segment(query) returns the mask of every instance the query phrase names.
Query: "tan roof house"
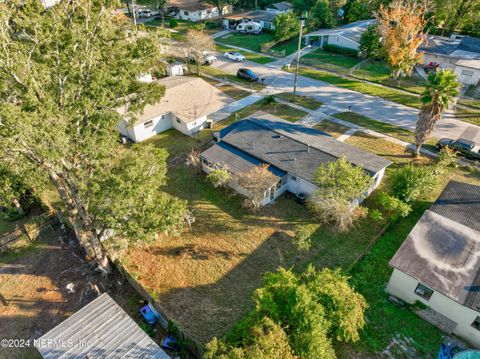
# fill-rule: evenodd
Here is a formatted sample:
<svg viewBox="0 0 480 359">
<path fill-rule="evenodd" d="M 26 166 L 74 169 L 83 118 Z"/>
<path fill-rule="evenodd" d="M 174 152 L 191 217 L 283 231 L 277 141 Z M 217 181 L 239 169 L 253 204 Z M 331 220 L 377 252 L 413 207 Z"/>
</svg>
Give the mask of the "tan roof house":
<svg viewBox="0 0 480 359">
<path fill-rule="evenodd" d="M 125 107 L 120 108 L 119 111 L 124 117 L 118 127 L 121 134 L 127 137 L 134 142 L 140 142 L 170 128 L 174 128 L 187 135 L 192 135 L 205 127 L 208 115 L 226 106 L 232 100 L 218 89 L 202 79 L 197 77 L 176 76 L 158 80 L 166 89 L 165 95 L 158 103 L 151 105 L 147 105 L 142 112 L 133 115 L 128 113 Z"/>
</svg>

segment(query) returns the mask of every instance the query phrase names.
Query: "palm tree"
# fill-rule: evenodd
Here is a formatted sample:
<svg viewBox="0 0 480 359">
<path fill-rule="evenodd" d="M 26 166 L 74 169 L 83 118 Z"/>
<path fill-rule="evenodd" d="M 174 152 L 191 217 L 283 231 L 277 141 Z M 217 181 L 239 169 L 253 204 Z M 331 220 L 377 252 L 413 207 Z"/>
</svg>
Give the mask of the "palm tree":
<svg viewBox="0 0 480 359">
<path fill-rule="evenodd" d="M 434 73 L 430 74 L 424 91 L 421 96 L 422 107 L 419 114 L 419 118 L 416 125 L 415 138 L 416 149 L 415 154 L 418 155 L 421 147 L 427 140 L 437 122 L 441 117 L 443 111 L 447 109 L 454 97 L 458 95 L 460 84 L 457 79 L 455 74 L 450 70 L 441 70 Z"/>
</svg>

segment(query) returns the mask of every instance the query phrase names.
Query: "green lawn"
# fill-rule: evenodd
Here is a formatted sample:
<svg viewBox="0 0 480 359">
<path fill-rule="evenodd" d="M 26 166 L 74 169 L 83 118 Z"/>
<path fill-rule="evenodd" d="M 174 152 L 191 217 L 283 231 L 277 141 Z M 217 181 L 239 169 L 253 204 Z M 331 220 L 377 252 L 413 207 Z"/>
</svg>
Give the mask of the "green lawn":
<svg viewBox="0 0 480 359">
<path fill-rule="evenodd" d="M 349 127 L 330 121 L 326 120 L 322 120 L 322 121 L 314 126 L 314 128 L 327 133 L 331 135 L 332 137 L 337 138 L 346 132 L 349 128 Z"/>
<path fill-rule="evenodd" d="M 420 108 L 421 104 L 418 96 L 403 93 L 394 89 L 385 88 L 380 86 L 359 81 L 352 80 L 326 72 L 305 67 L 300 67 L 300 74 L 306 76 L 354 91 L 364 93 L 369 95 L 376 96 L 411 107 Z"/>
<path fill-rule="evenodd" d="M 480 108 L 464 108 L 456 107 L 455 114 L 455 118 L 459 120 L 477 125 L 480 125 Z"/>
<path fill-rule="evenodd" d="M 326 69 L 332 71 L 338 71 L 344 73 L 348 72 L 348 70 L 356 65 L 362 61 L 360 58 L 355 58 L 333 53 L 327 52 L 320 49 L 312 52 L 305 55 L 301 57 L 301 62 L 307 65 Z"/>
<path fill-rule="evenodd" d="M 360 65 L 359 67 L 352 71 L 351 76 L 364 80 L 374 82 L 388 86 L 401 89 L 419 94 L 423 92 L 425 83 L 423 79 L 412 77 L 407 77 L 395 80 L 391 77 L 391 72 L 387 65 L 382 61 L 373 61 L 367 60 Z"/>
<path fill-rule="evenodd" d="M 344 112 L 335 114 L 333 116 L 340 119 L 371 130 L 393 137 L 409 143 L 415 143 L 415 136 L 414 132 L 408 130 L 388 123 L 377 121 L 368 117 L 359 114 L 354 112 Z M 434 152 L 438 151 L 435 146 L 437 142 L 437 138 L 431 137 L 428 141 L 423 147 L 424 148 Z"/>
<path fill-rule="evenodd" d="M 216 43 L 216 47 L 217 51 L 224 53 L 224 52 L 231 51 L 235 51 L 240 53 L 245 56 L 248 60 L 261 64 L 266 64 L 278 60 L 276 59 L 271 57 L 265 56 L 260 53 L 254 53 L 236 49 Z"/>
<path fill-rule="evenodd" d="M 273 35 L 268 33 L 264 33 L 259 35 L 253 35 L 234 33 L 229 33 L 215 40 L 224 45 L 231 45 L 240 47 L 248 49 L 257 52 L 261 52 L 261 48 L 262 44 L 274 41 Z M 285 52 L 285 56 L 291 54 L 295 52 L 297 48 L 297 44 L 294 38 L 290 40 L 286 41 L 278 44 L 271 48 L 276 52 Z"/>
<path fill-rule="evenodd" d="M 170 33 L 171 38 L 178 40 L 184 40 L 186 35 L 188 31 L 194 23 L 189 21 L 183 20 L 176 20 L 178 25 L 172 29 L 169 25 L 169 19 L 165 19 L 165 29 L 171 30 Z M 161 27 L 162 23 L 162 19 L 156 19 L 145 23 L 145 27 Z M 209 28 L 205 27 L 204 31 L 210 35 L 222 30 L 220 25 L 215 28 Z"/>
<path fill-rule="evenodd" d="M 412 213 L 406 218 L 392 224 L 371 249 L 364 258 L 349 270 L 350 282 L 367 300 L 369 307 L 366 312 L 367 326 L 361 334 L 361 340 L 353 346 L 356 351 L 370 353 L 383 351 L 391 342 L 394 337 L 398 335 L 412 340 L 412 346 L 416 351 L 409 356 L 404 353 L 396 357 L 403 358 L 416 357 L 420 358 L 436 357 L 442 338 L 442 333 L 430 324 L 416 316 L 412 311 L 399 309 L 390 303 L 384 290 L 392 271 L 388 263 L 423 213 L 437 197 L 449 180 L 456 180 L 480 185 L 480 172 L 474 169 L 463 167 L 452 169 L 441 178 L 439 186 L 422 201 L 414 203 Z M 357 133 L 349 138 L 346 142 L 381 156 L 385 156 L 395 163 L 387 170 L 387 177 L 391 169 L 412 161 L 411 155 L 404 152 L 402 147 L 363 133 Z M 421 163 L 427 163 L 432 161 L 422 157 L 414 161 Z"/>
<path fill-rule="evenodd" d="M 463 105 L 475 108 L 480 109 L 480 99 L 462 98 L 459 101 L 460 104 Z"/>
<path fill-rule="evenodd" d="M 1 215 L 0 218 L 0 235 L 7 233 L 14 229 L 15 223 L 16 222 L 9 221 L 4 218 Z"/>
<path fill-rule="evenodd" d="M 248 89 L 251 87 L 255 90 L 259 91 L 265 88 L 265 86 L 258 82 L 250 82 L 246 80 L 239 78 L 235 75 L 227 73 L 220 69 L 207 66 L 201 66 L 201 72 L 208 75 L 213 76 L 219 79 L 232 82 L 237 83 Z"/>
<path fill-rule="evenodd" d="M 276 95 L 274 96 L 282 99 L 299 105 L 309 109 L 314 110 L 318 109 L 319 107 L 323 105 L 323 103 L 311 97 L 299 95 L 296 95 L 294 100 L 294 98 L 293 93 L 289 93 L 285 92 L 285 93 L 274 94 Z"/>
<path fill-rule="evenodd" d="M 384 291 L 391 272 L 388 262 L 424 211 L 435 198 L 448 178 L 480 184 L 479 174 L 460 169 L 444 176 L 443 183 L 426 201 L 416 203 L 410 216 L 389 227 L 363 259 L 357 262 L 359 256 L 385 225 L 385 220 L 373 221 L 369 218 L 362 220 L 350 232 L 340 233 L 333 227 L 318 225 L 305 208 L 289 198 L 281 197 L 272 205 L 253 213 L 241 208 L 241 198 L 230 190 L 214 188 L 204 177 L 180 163 L 169 168 L 166 192 L 187 200 L 197 222 L 179 237 L 171 237 L 164 234 L 147 247 L 133 247 L 121 260 L 134 276 L 161 304 L 163 308 L 188 335 L 204 343 L 214 336 L 221 336 L 250 310 L 252 292 L 260 286 L 264 272 L 276 270 L 280 266 L 302 271 L 309 262 L 318 267 L 343 268 L 351 277 L 351 283 L 367 300 L 369 307 L 366 314 L 368 323 L 358 343 L 337 348 L 338 357 L 377 357 L 397 334 L 411 339 L 416 357 L 434 356 L 442 339 L 440 331 L 419 318 L 408 310 L 402 310 L 390 304 Z M 404 152 L 404 147 L 359 132 L 350 137 L 346 142 L 394 161 L 393 168 L 412 161 L 411 155 Z M 312 239 L 312 249 L 308 252 L 298 252 L 292 244 L 294 226 L 300 223 L 315 225 L 316 229 Z M 188 151 L 194 140 L 180 133 L 167 132 L 155 142 L 170 152 Z M 218 129 L 251 111 L 269 108 L 260 103 L 217 125 Z M 371 209 L 377 207 L 376 191 L 363 203 Z M 429 163 L 430 159 L 421 157 L 413 161 Z M 342 356 L 344 349 L 349 353 Z"/>
</svg>

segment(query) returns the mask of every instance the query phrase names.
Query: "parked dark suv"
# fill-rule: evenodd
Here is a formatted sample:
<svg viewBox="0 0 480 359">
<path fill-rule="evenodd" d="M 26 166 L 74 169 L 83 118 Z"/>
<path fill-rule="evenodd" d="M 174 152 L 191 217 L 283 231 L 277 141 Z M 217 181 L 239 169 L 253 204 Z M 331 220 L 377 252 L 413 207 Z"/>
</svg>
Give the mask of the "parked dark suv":
<svg viewBox="0 0 480 359">
<path fill-rule="evenodd" d="M 246 68 L 240 68 L 237 72 L 237 77 L 240 78 L 244 79 L 251 82 L 255 82 L 258 81 L 259 77 L 251 70 Z"/>
<path fill-rule="evenodd" d="M 475 143 L 469 140 L 463 139 L 454 140 L 447 138 L 442 138 L 437 142 L 437 147 L 440 148 L 448 147 L 457 151 L 464 157 L 468 159 L 476 160 L 480 160 L 480 153 L 474 150 Z"/>
</svg>

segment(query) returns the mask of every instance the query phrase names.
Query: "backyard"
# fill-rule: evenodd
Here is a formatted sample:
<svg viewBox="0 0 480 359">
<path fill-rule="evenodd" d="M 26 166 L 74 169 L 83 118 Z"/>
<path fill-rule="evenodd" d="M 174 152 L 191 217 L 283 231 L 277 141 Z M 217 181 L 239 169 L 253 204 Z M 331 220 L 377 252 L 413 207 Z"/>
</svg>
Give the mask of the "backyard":
<svg viewBox="0 0 480 359">
<path fill-rule="evenodd" d="M 162 305 L 165 309 L 189 335 L 204 343 L 214 336 L 221 336 L 248 311 L 251 304 L 251 294 L 260 284 L 264 273 L 281 266 L 300 271 L 310 262 L 317 267 L 341 268 L 352 276 L 351 282 L 366 298 L 369 303 L 366 328 L 362 333 L 361 343 L 336 347 L 340 357 L 351 357 L 352 352 L 359 357 L 369 356 L 385 349 L 397 334 L 410 340 L 414 357 L 434 357 L 443 338 L 440 332 L 408 310 L 401 310 L 388 302 L 384 289 L 391 272 L 388 262 L 424 211 L 436 197 L 450 178 L 480 184 L 480 175 L 472 169 L 460 168 L 453 170 L 442 179 L 441 185 L 423 201 L 414 204 L 414 211 L 410 216 L 391 225 L 381 237 L 377 238 L 386 225 L 385 220 L 374 221 L 369 218 L 361 221 L 350 232 L 340 233 L 332 227 L 318 225 L 305 208 L 286 196 L 281 197 L 273 204 L 256 213 L 249 212 L 241 207 L 241 199 L 230 190 L 216 189 L 201 175 L 181 163 L 169 168 L 168 192 L 187 200 L 196 219 L 191 231 L 186 230 L 180 237 L 160 236 L 158 240 L 147 248 L 132 248 L 122 259 L 128 269 Z M 403 147 L 362 133 L 357 133 L 347 139 L 347 143 L 388 158 L 394 162 L 387 174 L 393 169 L 413 160 Z M 313 248 L 308 252 L 300 252 L 292 244 L 294 226 L 300 222 L 317 227 L 313 237 Z M 368 208 L 376 208 L 377 191 L 364 202 Z M 369 244 L 375 239 L 379 239 L 363 259 L 357 261 Z M 155 142 L 160 146 L 167 148 L 178 141 L 165 140 Z M 329 127 L 322 128 L 339 133 L 344 129 Z M 432 160 L 421 157 L 415 160 L 426 164 Z"/>
</svg>

